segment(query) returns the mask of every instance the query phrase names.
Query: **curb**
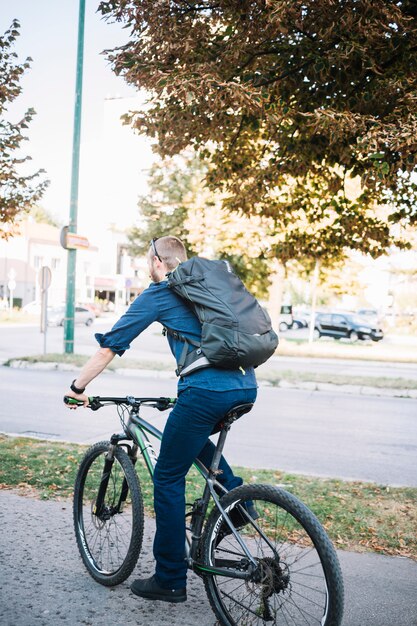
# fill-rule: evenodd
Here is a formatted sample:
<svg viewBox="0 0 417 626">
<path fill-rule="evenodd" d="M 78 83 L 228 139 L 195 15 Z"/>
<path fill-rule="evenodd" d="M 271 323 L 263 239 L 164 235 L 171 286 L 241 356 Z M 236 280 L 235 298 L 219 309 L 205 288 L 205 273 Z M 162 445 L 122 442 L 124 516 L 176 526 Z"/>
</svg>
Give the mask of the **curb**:
<svg viewBox="0 0 417 626">
<path fill-rule="evenodd" d="M 259 387 L 273 387 L 283 389 L 298 389 L 310 391 L 322 391 L 337 392 L 345 394 L 399 398 L 417 399 L 417 389 L 396 389 L 344 384 L 346 385 L 340 385 L 329 383 L 319 383 L 306 381 L 302 382 L 292 382 L 284 379 L 279 380 L 278 384 L 274 384 L 267 380 L 258 379 Z M 72 364 L 52 362 L 45 362 L 31 363 L 27 361 L 15 359 L 11 361 L 9 367 L 16 369 L 31 369 L 47 371 L 55 370 L 58 371 L 80 371 L 80 367 Z M 162 370 L 118 368 L 114 370 L 108 370 L 103 373 L 135 377 L 165 379 L 175 379 L 177 378 L 174 372 Z"/>
</svg>

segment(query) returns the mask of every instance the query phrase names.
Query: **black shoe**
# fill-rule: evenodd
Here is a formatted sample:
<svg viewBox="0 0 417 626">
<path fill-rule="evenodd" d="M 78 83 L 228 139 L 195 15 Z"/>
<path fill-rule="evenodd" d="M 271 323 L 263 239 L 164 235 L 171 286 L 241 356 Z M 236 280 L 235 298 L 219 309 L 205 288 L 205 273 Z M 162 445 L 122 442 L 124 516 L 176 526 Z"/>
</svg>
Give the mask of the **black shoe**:
<svg viewBox="0 0 417 626">
<path fill-rule="evenodd" d="M 185 602 L 187 598 L 186 592 L 186 588 L 178 589 L 169 589 L 163 588 L 159 585 L 154 576 L 146 579 L 138 579 L 133 582 L 131 586 L 131 591 L 136 595 L 146 599 L 163 601 L 167 602 L 176 603 Z"/>
<path fill-rule="evenodd" d="M 235 507 L 229 511 L 229 517 L 235 528 L 239 530 L 245 526 L 250 523 L 246 515 L 238 508 Z M 219 530 L 218 534 L 216 538 L 215 546 L 217 547 L 222 540 L 227 536 L 232 534 L 232 532 L 227 524 L 228 523 L 223 522 Z M 240 505 L 244 507 L 252 519 L 255 520 L 259 518 L 259 514 L 253 505 L 253 504 L 248 505 L 247 503 L 240 503 Z"/>
</svg>

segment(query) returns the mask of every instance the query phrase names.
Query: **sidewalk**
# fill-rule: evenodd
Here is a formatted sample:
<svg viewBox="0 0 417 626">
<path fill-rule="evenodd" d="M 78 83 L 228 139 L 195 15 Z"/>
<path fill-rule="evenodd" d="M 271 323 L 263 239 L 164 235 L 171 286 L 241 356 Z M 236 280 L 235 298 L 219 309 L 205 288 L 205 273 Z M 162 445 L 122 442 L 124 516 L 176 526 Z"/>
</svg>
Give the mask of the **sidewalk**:
<svg viewBox="0 0 417 626">
<path fill-rule="evenodd" d="M 117 626 L 215 626 L 216 621 L 208 602 L 202 580 L 191 573 L 189 577 L 188 602 L 178 605 L 145 601 L 134 596 L 128 588 L 135 577 L 152 574 L 153 568 L 152 554 L 153 520 L 146 520 L 144 545 L 137 568 L 128 581 L 115 588 L 106 588 L 96 583 L 86 572 L 77 551 L 73 529 L 71 502 L 42 501 L 20 495 L 3 489 L 0 493 L 0 553 L 3 557 L 0 572 L 0 623 L 4 626 L 56 626 L 60 624 L 94 626 L 111 623 Z M 417 563 L 408 559 L 388 557 L 370 553 L 362 554 L 339 552 L 345 583 L 346 597 L 344 626 L 417 626 Z"/>
</svg>

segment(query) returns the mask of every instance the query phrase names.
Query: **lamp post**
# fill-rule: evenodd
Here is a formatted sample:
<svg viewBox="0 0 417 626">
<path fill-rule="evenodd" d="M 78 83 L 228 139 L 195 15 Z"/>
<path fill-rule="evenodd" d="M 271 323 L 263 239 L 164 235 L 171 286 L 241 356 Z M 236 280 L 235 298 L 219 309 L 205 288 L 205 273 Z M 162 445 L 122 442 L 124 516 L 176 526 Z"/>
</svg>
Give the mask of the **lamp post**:
<svg viewBox="0 0 417 626">
<path fill-rule="evenodd" d="M 70 217 L 69 221 L 68 232 L 76 234 L 77 228 L 78 196 L 80 147 L 81 126 L 82 92 L 84 39 L 85 7 L 85 0 L 80 0 L 79 7 L 78 34 L 76 76 L 74 120 L 72 160 L 71 188 L 70 207 Z M 64 352 L 71 354 L 74 352 L 74 318 L 75 296 L 76 262 L 76 249 L 68 249 L 67 277 L 66 302 L 66 311 L 64 327 Z"/>
</svg>

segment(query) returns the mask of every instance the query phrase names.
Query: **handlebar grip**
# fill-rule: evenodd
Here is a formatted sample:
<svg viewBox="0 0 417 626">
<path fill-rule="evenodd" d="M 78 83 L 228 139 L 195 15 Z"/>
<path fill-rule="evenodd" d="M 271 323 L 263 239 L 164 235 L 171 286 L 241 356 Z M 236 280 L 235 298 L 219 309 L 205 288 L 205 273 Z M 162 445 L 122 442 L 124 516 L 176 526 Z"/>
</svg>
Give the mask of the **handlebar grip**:
<svg viewBox="0 0 417 626">
<path fill-rule="evenodd" d="M 84 405 L 83 401 L 79 400 L 76 399 L 68 396 L 64 396 L 63 399 L 64 403 L 68 405 L 82 406 Z"/>
</svg>

